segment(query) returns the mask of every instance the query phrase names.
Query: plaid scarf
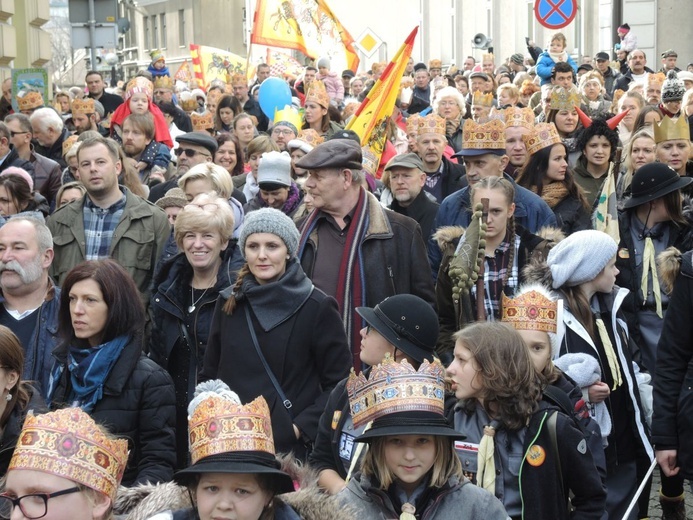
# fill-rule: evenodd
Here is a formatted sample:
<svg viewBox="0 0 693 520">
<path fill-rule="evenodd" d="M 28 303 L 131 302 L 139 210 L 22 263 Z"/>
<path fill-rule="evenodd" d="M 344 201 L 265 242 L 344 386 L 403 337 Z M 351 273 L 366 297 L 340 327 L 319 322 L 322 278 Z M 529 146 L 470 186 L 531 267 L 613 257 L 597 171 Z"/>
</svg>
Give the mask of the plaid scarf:
<svg viewBox="0 0 693 520">
<path fill-rule="evenodd" d="M 494 257 L 485 257 L 484 276 L 484 305 L 487 318 L 488 321 L 496 321 L 501 319 L 501 295 L 506 287 L 513 289 L 519 285 L 519 279 L 518 260 L 520 244 L 520 237 L 515 234 L 514 241 L 515 253 L 513 257 L 513 265 L 509 266 L 510 254 L 509 231 L 504 240 L 497 248 Z M 471 292 L 476 300 L 476 285 L 473 285 Z"/>
<path fill-rule="evenodd" d="M 355 312 L 355 308 L 365 304 L 365 286 L 362 251 L 361 246 L 369 225 L 368 207 L 365 190 L 361 189 L 353 218 L 349 226 L 340 264 L 336 298 L 342 318 L 348 341 L 352 351 L 353 365 L 357 372 L 361 372 L 360 349 L 360 330 L 362 326 L 362 321 Z M 302 256 L 306 244 L 317 223 L 319 211 L 313 211 L 308 218 L 303 228 L 299 245 L 298 258 Z"/>
</svg>

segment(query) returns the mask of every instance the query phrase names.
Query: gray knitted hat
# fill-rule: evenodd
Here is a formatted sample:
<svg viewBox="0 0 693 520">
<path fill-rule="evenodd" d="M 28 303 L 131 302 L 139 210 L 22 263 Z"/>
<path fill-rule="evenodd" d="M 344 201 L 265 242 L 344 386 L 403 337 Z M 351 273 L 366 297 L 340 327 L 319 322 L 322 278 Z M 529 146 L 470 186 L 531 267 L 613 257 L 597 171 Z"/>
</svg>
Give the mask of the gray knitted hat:
<svg viewBox="0 0 693 520">
<path fill-rule="evenodd" d="M 676 71 L 671 70 L 667 73 L 667 77 L 662 86 L 661 95 L 661 101 L 663 104 L 671 101 L 681 101 L 686 90 L 683 81 L 678 78 Z"/>
<path fill-rule="evenodd" d="M 585 230 L 573 233 L 553 247 L 548 255 L 547 260 L 553 279 L 553 288 L 557 289 L 565 285 L 576 286 L 595 279 L 608 263 L 616 255 L 618 244 L 605 232 L 593 230 Z"/>
<path fill-rule="evenodd" d="M 247 213 L 244 219 L 239 239 L 239 246 L 244 259 L 245 257 L 245 244 L 248 237 L 254 233 L 271 233 L 281 238 L 287 247 L 289 255 L 293 258 L 297 252 L 300 235 L 293 221 L 281 211 L 271 208 L 264 208 Z"/>
</svg>

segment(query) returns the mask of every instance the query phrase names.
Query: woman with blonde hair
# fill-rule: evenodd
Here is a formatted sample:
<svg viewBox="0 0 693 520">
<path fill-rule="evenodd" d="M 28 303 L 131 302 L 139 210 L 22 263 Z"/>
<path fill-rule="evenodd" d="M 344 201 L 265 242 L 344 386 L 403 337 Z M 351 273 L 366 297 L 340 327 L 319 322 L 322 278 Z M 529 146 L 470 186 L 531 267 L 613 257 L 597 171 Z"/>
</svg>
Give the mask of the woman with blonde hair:
<svg viewBox="0 0 693 520">
<path fill-rule="evenodd" d="M 630 197 L 631 193 L 631 183 L 636 170 L 645 165 L 656 161 L 656 144 L 652 129 L 648 127 L 643 127 L 631 135 L 623 150 L 623 168 L 617 182 L 617 199 L 621 208 Z"/>
<path fill-rule="evenodd" d="M 517 106 L 520 101 L 520 95 L 518 87 L 511 83 L 506 83 L 498 86 L 496 93 L 499 108 L 504 109 L 513 106 Z"/>
<path fill-rule="evenodd" d="M 636 122 L 641 111 L 645 107 L 646 103 L 645 99 L 638 93 L 629 91 L 622 95 L 618 102 L 618 108 L 616 112 L 628 112 L 621 121 L 617 128 L 618 130 L 620 143 L 624 146 L 628 144 L 632 134 L 635 130 Z"/>
</svg>

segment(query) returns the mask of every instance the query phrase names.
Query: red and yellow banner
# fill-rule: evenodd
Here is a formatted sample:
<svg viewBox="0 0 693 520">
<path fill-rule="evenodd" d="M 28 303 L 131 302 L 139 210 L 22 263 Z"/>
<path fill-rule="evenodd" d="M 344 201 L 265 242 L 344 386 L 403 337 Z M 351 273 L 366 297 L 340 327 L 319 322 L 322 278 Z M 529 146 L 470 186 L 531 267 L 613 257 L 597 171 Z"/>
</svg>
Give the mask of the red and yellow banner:
<svg viewBox="0 0 693 520">
<path fill-rule="evenodd" d="M 361 139 L 362 146 L 368 146 L 376 156 L 379 161 L 385 147 L 386 135 L 386 124 L 393 111 L 396 99 L 399 95 L 400 83 L 413 48 L 414 41 L 418 31 L 418 26 L 410 34 L 357 110 L 346 128 L 354 131 Z"/>
<path fill-rule="evenodd" d="M 231 76 L 236 73 L 245 74 L 246 59 L 227 51 L 212 47 L 190 44 L 190 50 L 192 58 L 194 76 L 197 80 L 200 86 L 206 89 L 212 80 L 220 80 L 226 83 L 230 80 Z"/>
<path fill-rule="evenodd" d="M 299 50 L 312 59 L 327 56 L 331 61 L 331 70 L 339 72 L 345 69 L 358 70 L 359 59 L 353 45 L 354 40 L 334 15 L 324 0 L 303 0 L 299 1 L 275 0 L 258 0 L 255 13 L 251 39 L 252 43 L 275 47 Z"/>
<path fill-rule="evenodd" d="M 174 76 L 174 79 L 185 82 L 191 81 L 192 77 L 189 62 L 187 59 L 180 65 Z"/>
<path fill-rule="evenodd" d="M 277 77 L 282 77 L 286 74 L 296 79 L 304 70 L 304 66 L 292 56 L 286 53 L 273 49 L 267 49 L 267 50 L 265 63 L 270 66 L 270 76 Z"/>
</svg>

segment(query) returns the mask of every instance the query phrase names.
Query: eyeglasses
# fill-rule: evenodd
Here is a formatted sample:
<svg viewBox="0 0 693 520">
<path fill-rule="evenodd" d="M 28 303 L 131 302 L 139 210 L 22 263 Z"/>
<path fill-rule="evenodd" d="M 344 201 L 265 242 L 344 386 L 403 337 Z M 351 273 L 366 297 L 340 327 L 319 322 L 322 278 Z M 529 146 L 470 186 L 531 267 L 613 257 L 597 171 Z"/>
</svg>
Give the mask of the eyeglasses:
<svg viewBox="0 0 693 520">
<path fill-rule="evenodd" d="M 81 492 L 82 488 L 78 487 L 75 487 L 52 493 L 39 493 L 29 494 L 15 498 L 4 494 L 0 494 L 0 519 L 9 519 L 15 507 L 19 507 L 25 518 L 32 520 L 44 517 L 47 513 L 47 505 L 50 498 Z"/>
<path fill-rule="evenodd" d="M 10 133 L 11 137 L 15 137 L 17 135 L 27 134 L 32 133 L 26 131 L 18 132 L 10 131 Z"/>
<path fill-rule="evenodd" d="M 184 154 L 189 158 L 191 158 L 198 154 L 202 155 L 206 157 L 212 157 L 208 154 L 191 149 L 186 149 L 178 148 L 175 150 L 175 154 L 178 158 L 179 157 L 183 154 Z"/>
<path fill-rule="evenodd" d="M 273 135 L 274 134 L 283 135 L 289 135 L 294 133 L 291 129 L 287 128 L 281 128 L 277 127 L 272 130 Z"/>
</svg>

